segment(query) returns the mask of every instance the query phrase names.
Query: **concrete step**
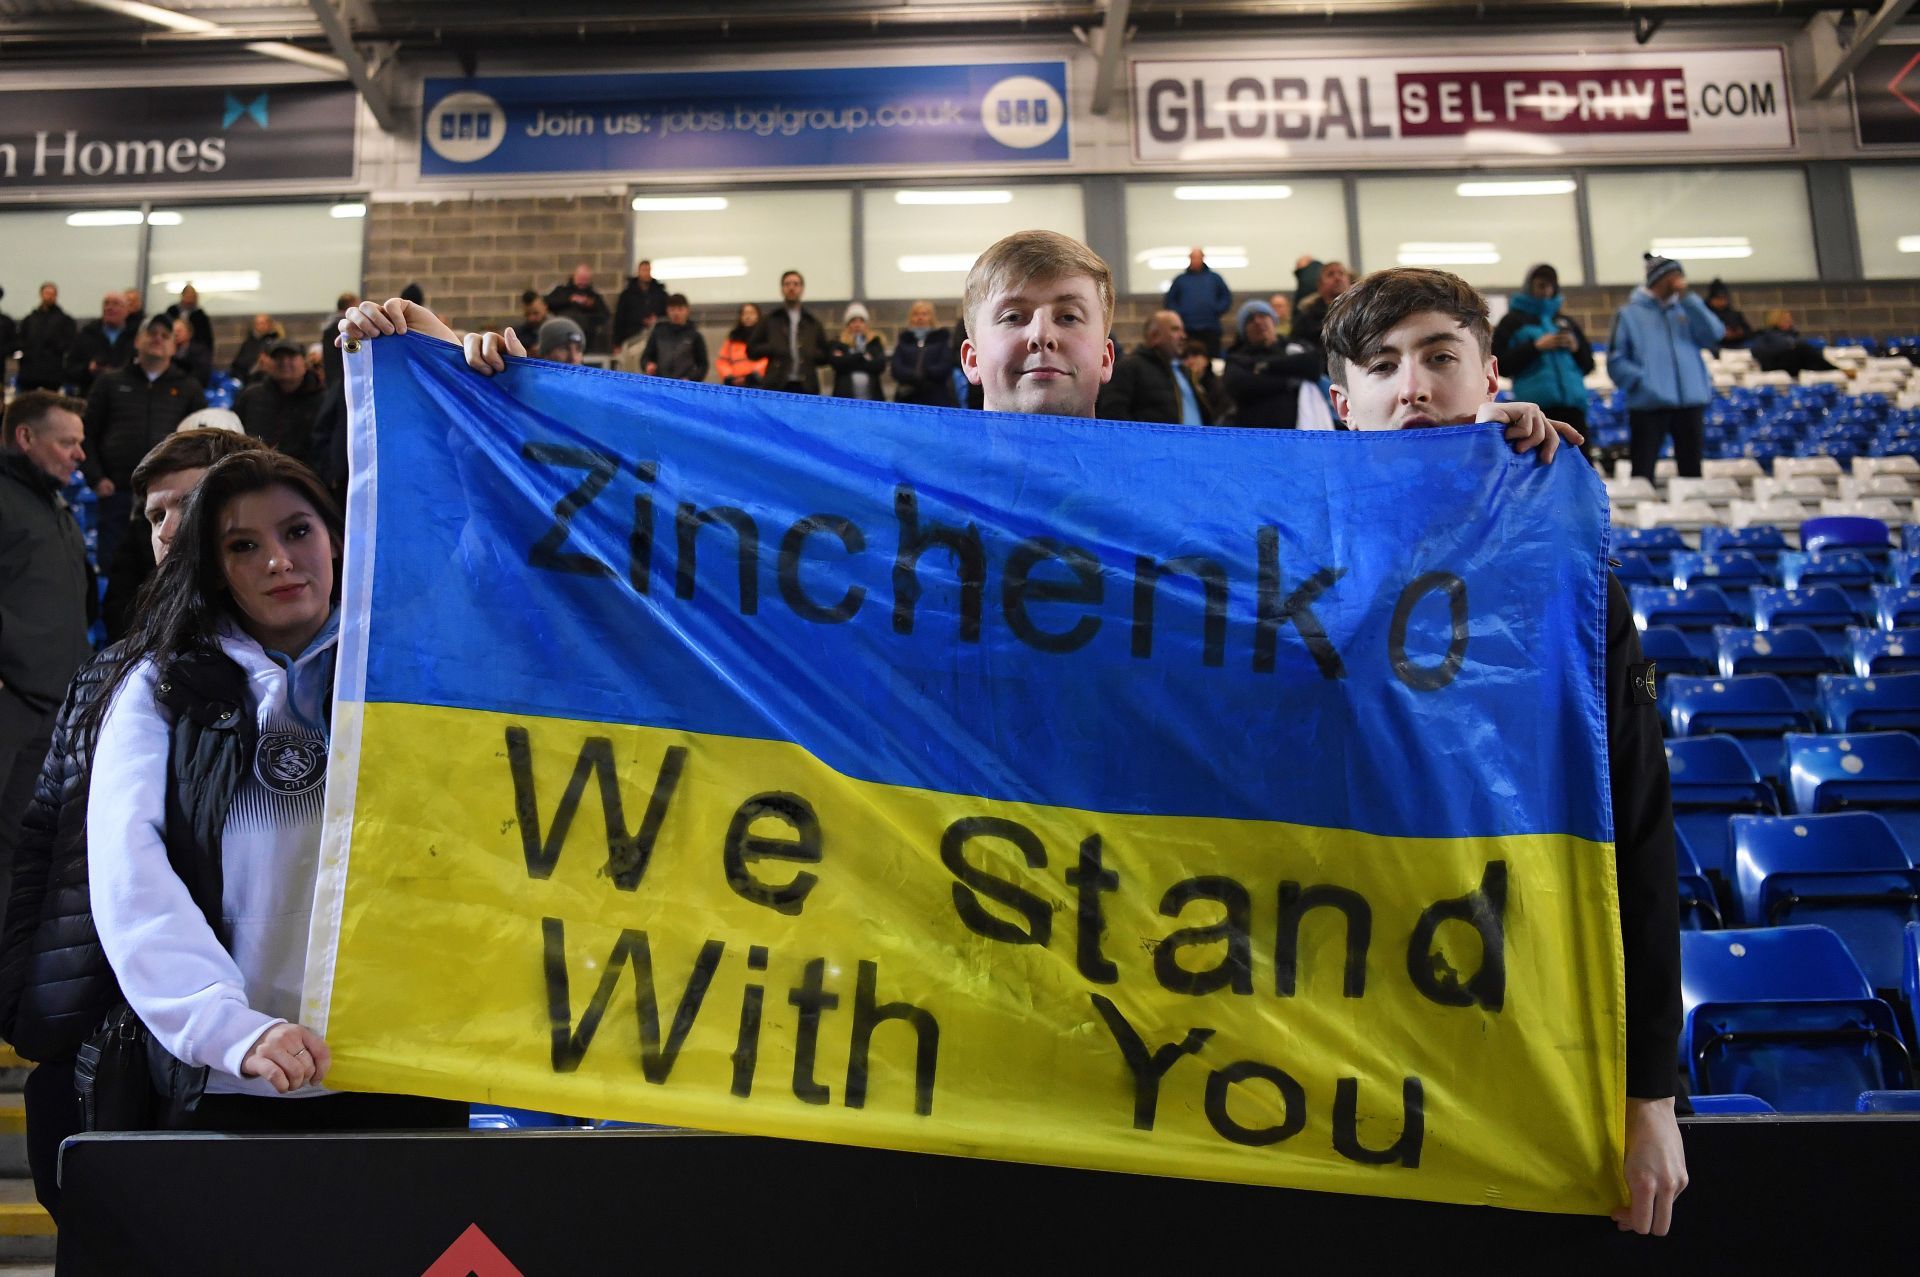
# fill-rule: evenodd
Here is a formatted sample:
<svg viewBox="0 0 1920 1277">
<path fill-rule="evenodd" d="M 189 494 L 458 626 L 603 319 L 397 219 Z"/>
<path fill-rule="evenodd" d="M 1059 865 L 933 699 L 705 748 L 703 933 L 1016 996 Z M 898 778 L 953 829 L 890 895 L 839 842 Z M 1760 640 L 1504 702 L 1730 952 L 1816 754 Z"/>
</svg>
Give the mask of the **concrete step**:
<svg viewBox="0 0 1920 1277">
<path fill-rule="evenodd" d="M 22 1178 L 0 1180 L 0 1264 L 34 1261 L 52 1261 L 57 1231 L 51 1218 L 35 1199 L 31 1180 Z M 0 1267 L 0 1274 L 8 1270 Z"/>
</svg>

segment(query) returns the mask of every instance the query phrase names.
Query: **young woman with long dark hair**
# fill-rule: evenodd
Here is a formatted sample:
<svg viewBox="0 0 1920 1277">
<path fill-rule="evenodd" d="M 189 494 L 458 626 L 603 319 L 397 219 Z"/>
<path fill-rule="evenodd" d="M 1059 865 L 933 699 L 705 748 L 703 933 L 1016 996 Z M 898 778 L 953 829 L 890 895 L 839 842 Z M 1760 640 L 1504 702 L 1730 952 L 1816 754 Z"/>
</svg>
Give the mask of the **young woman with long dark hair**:
<svg viewBox="0 0 1920 1277">
<path fill-rule="evenodd" d="M 90 895 L 100 939 L 129 1007 L 180 1067 L 167 1070 L 166 1122 L 192 1130 L 351 1129 L 465 1125 L 465 1106 L 408 1097 L 333 1094 L 321 1088 L 331 1059 L 324 1039 L 298 1022 L 321 826 L 334 670 L 341 515 L 324 485 L 305 465 L 263 450 L 231 456 L 211 467 L 187 502 L 172 551 L 147 587 L 139 616 L 82 727 L 96 739 L 88 826 Z"/>
</svg>

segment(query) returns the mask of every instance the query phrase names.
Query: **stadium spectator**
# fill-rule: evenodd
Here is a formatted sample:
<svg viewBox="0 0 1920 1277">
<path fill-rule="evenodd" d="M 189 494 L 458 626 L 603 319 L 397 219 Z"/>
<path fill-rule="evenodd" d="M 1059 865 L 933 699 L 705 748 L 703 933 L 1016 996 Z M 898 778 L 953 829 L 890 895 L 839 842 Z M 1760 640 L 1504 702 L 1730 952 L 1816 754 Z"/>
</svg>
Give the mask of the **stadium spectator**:
<svg viewBox="0 0 1920 1277">
<path fill-rule="evenodd" d="M 314 460 L 313 431 L 322 389 L 318 375 L 309 369 L 304 352 L 297 343 L 283 339 L 267 347 L 268 375 L 243 390 L 235 402 L 235 410 L 247 434 L 286 454 L 311 466 Z"/>
<path fill-rule="evenodd" d="M 843 331 L 839 339 L 828 346 L 828 361 L 835 372 L 833 395 L 837 397 L 885 401 L 882 379 L 887 363 L 883 338 L 869 330 L 870 315 L 864 305 L 855 301 L 845 309 Z"/>
<path fill-rule="evenodd" d="M 1276 327 L 1279 332 L 1290 332 L 1294 313 L 1295 304 L 1292 296 L 1284 292 L 1274 292 L 1268 300 L 1274 310 Z"/>
<path fill-rule="evenodd" d="M 1635 289 L 1616 316 L 1608 348 L 1608 374 L 1628 398 L 1632 474 L 1652 481 L 1663 442 L 1671 435 L 1679 476 L 1693 478 L 1701 473 L 1705 405 L 1712 398 L 1712 386 L 1703 361 L 1703 349 L 1715 346 L 1724 333 L 1721 323 L 1697 296 L 1689 292 L 1683 268 L 1677 261 L 1644 253 L 1645 284 Z"/>
<path fill-rule="evenodd" d="M 1723 349 L 1735 349 L 1745 347 L 1753 335 L 1751 324 L 1741 311 L 1734 307 L 1730 291 L 1723 280 L 1716 278 L 1709 283 L 1705 299 L 1708 307 L 1721 322 L 1725 331 L 1720 344 Z"/>
<path fill-rule="evenodd" d="M 325 1040 L 297 1022 L 319 843 L 337 623 L 334 607 L 343 526 L 337 507 L 311 470 L 271 451 L 229 455 L 207 470 L 149 591 L 149 600 L 79 724 L 97 740 L 87 819 L 90 901 L 99 939 L 128 1005 L 159 1047 L 182 1066 L 156 1068 L 167 1126 L 225 1131 L 465 1126 L 464 1104 L 320 1092 L 330 1061 Z M 242 710 L 237 731 L 210 706 Z"/>
<path fill-rule="evenodd" d="M 85 406 L 86 442 L 85 475 L 98 495 L 98 561 L 110 562 L 131 518 L 132 500 L 130 489 L 131 471 L 153 446 L 172 432 L 186 416 L 207 406 L 202 386 L 171 364 L 175 352 L 174 323 L 163 314 L 149 318 L 136 341 L 136 362 L 98 378 Z"/>
<path fill-rule="evenodd" d="M 423 288 L 418 282 L 412 282 L 403 288 L 400 294 L 402 298 L 424 307 L 428 303 Z"/>
<path fill-rule="evenodd" d="M 525 347 L 532 348 L 537 346 L 539 328 L 552 316 L 544 295 L 531 288 L 522 292 L 520 299 L 522 310 L 522 322 L 513 326 Z"/>
<path fill-rule="evenodd" d="M 642 259 L 636 265 L 634 273 L 626 282 L 617 301 L 613 322 L 613 343 L 616 348 L 625 346 L 629 341 L 642 336 L 667 314 L 670 303 L 669 294 L 664 284 L 653 277 L 650 260 Z"/>
<path fill-rule="evenodd" d="M 123 290 L 127 311 L 127 323 L 137 331 L 143 326 L 146 318 L 143 291 L 137 287 Z"/>
<path fill-rule="evenodd" d="M 1182 362 L 1188 378 L 1210 423 L 1216 425 L 1232 424 L 1233 405 L 1222 380 L 1214 370 L 1212 358 L 1204 344 L 1189 339 L 1184 348 Z"/>
<path fill-rule="evenodd" d="M 267 371 L 266 354 L 269 347 L 283 340 L 287 334 L 270 315 L 264 313 L 253 316 L 249 333 L 238 349 L 228 369 L 233 378 L 244 386 L 257 377 L 264 377 Z"/>
<path fill-rule="evenodd" d="M 59 390 L 63 383 L 67 351 L 76 338 L 76 323 L 58 304 L 58 288 L 53 282 L 46 282 L 40 288 L 38 306 L 21 320 L 18 335 L 20 359 L 15 389 L 21 391 L 40 389 Z"/>
<path fill-rule="evenodd" d="M 930 301 L 918 300 L 911 305 L 907 323 L 894 350 L 890 367 L 895 386 L 895 401 L 939 407 L 957 406 L 952 378 L 955 366 L 954 349 L 950 330 L 937 325 L 934 305 Z"/>
<path fill-rule="evenodd" d="M 351 292 L 344 292 L 337 297 L 335 314 L 327 321 L 320 334 L 324 367 L 322 378 L 327 386 L 343 386 L 343 374 L 342 353 L 334 339 L 338 324 L 347 312 L 359 304 L 359 298 Z"/>
<path fill-rule="evenodd" d="M 1336 261 L 1325 263 L 1318 272 L 1314 294 L 1296 306 L 1290 332 L 1291 340 L 1316 349 L 1323 348 L 1321 333 L 1329 307 L 1352 283 L 1352 275 L 1344 264 Z"/>
<path fill-rule="evenodd" d="M 799 271 L 789 269 L 781 277 L 782 304 L 767 309 L 749 341 L 749 356 L 769 361 L 763 380 L 764 387 L 796 393 L 818 394 L 820 389 L 818 367 L 828 360 L 824 328 L 802 305 L 805 281 Z"/>
<path fill-rule="evenodd" d="M 1608 753 L 1620 921 L 1625 955 L 1627 1102 L 1624 1174 L 1631 1202 L 1612 1216 L 1622 1229 L 1666 1235 L 1675 1199 L 1686 1186 L 1685 1156 L 1675 1116 L 1676 1060 L 1681 1023 L 1678 900 L 1670 787 L 1659 716 L 1651 698 L 1640 693 L 1641 653 L 1625 591 L 1609 574 L 1605 644 Z M 1335 306 L 1325 327 L 1336 408 L 1343 421 L 1355 429 L 1398 429 L 1510 418 L 1507 411 L 1528 405 L 1496 403 L 1497 379 L 1485 300 L 1460 278 L 1443 272 L 1403 268 L 1373 273 Z"/>
<path fill-rule="evenodd" d="M 132 479 L 135 530 L 121 539 L 112 560 L 105 560 L 106 582 L 100 605 L 101 620 L 111 643 L 125 636 L 131 627 L 140 589 L 151 576 L 156 563 L 153 541 L 155 520 L 178 522 L 176 507 L 193 485 L 160 482 L 155 471 L 143 475 L 142 468 L 157 457 L 173 457 L 169 446 L 182 437 L 196 438 L 204 431 L 217 431 L 231 437 L 231 445 L 212 445 L 221 457 L 228 452 L 265 446 L 261 441 L 246 434 L 238 414 L 228 409 L 208 408 L 189 415 L 166 440 L 162 440 L 134 470 Z M 164 534 L 171 539 L 174 526 L 168 525 Z"/>
<path fill-rule="evenodd" d="M 1323 265 L 1318 259 L 1309 254 L 1297 258 L 1294 273 L 1296 286 L 1290 298 L 1291 305 L 1295 309 L 1310 296 L 1316 292 Z"/>
<path fill-rule="evenodd" d="M 66 690 L 52 728 L 51 743 L 23 821 L 0 941 L 0 1035 L 23 1057 L 37 1062 L 24 1086 L 28 1160 L 39 1201 L 58 1219 L 57 1155 L 61 1141 L 81 1130 L 73 1079 L 74 1057 L 85 1038 L 121 998 L 93 925 L 87 884 L 85 822 L 92 750 L 74 729 L 79 715 L 91 703 L 116 649 L 111 648 L 80 667 Z M 134 470 L 132 483 L 149 535 L 126 537 L 108 582 L 118 586 L 128 571 L 121 566 L 136 552 L 140 582 L 165 555 L 177 529 L 183 502 L 210 465 L 229 454 L 262 446 L 236 431 L 184 428 L 157 445 Z M 115 632 L 108 594 L 109 633 Z"/>
<path fill-rule="evenodd" d="M 49 745 L 54 713 L 72 676 L 90 650 L 87 638 L 92 587 L 84 540 L 61 492 L 84 458 L 84 429 L 78 412 L 81 402 L 41 389 L 20 394 L 4 413 L 5 445 L 0 451 L 0 883 L 11 871 L 14 845 L 36 776 Z"/>
<path fill-rule="evenodd" d="M 1213 421 L 1189 375 L 1182 356 L 1188 340 L 1180 315 L 1170 309 L 1154 312 L 1144 324 L 1142 343 L 1116 362 L 1111 378 L 1098 394 L 1097 414 L 1101 419 L 1169 424 L 1206 425 Z"/>
<path fill-rule="evenodd" d="M 1594 370 L 1595 362 L 1589 341 L 1577 321 L 1564 312 L 1557 271 L 1552 265 L 1540 264 L 1530 270 L 1520 291 L 1509 296 L 1509 309 L 1492 335 L 1492 349 L 1499 362 L 1499 370 L 1512 380 L 1514 398 L 1540 405 L 1547 415 L 1585 431 L 1587 395 L 1583 377 Z"/>
<path fill-rule="evenodd" d="M 17 322 L 4 311 L 0 309 L 0 388 L 6 385 L 8 367 L 18 347 L 18 339 L 19 331 Z M 0 299 L 4 299 L 5 292 L 4 287 L 0 287 Z"/>
<path fill-rule="evenodd" d="M 1195 247 L 1190 250 L 1188 268 L 1173 279 L 1165 294 L 1163 307 L 1179 316 L 1187 334 L 1206 345 L 1210 353 L 1219 354 L 1221 339 L 1221 317 L 1232 308 L 1232 294 L 1224 278 L 1205 264 L 1204 248 Z"/>
<path fill-rule="evenodd" d="M 536 357 L 555 362 L 574 365 L 581 365 L 587 338 L 580 325 L 571 319 L 563 316 L 556 316 L 546 321 L 539 330 Z"/>
<path fill-rule="evenodd" d="M 1317 384 L 1325 360 L 1318 350 L 1296 340 L 1281 342 L 1273 309 L 1269 303 L 1255 299 L 1242 305 L 1236 319 L 1240 339 L 1226 359 L 1225 388 L 1234 405 L 1234 423 L 1238 426 L 1293 429 L 1298 425 L 1302 385 Z"/>
<path fill-rule="evenodd" d="M 610 311 L 605 299 L 593 284 L 593 273 L 589 263 L 581 262 L 575 266 L 568 280 L 550 290 L 547 296 L 547 303 L 552 316 L 570 319 L 578 325 L 587 336 L 588 347 L 597 351 L 606 349 Z"/>
<path fill-rule="evenodd" d="M 757 387 L 761 385 L 767 366 L 766 358 L 754 359 L 749 355 L 749 342 L 761 316 L 760 308 L 751 303 L 744 303 L 739 309 L 734 326 L 721 346 L 715 362 L 717 373 L 722 384 L 743 387 Z"/>
<path fill-rule="evenodd" d="M 136 329 L 128 321 L 127 300 L 123 291 L 110 291 L 103 296 L 100 316 L 80 326 L 68 351 L 64 364 L 65 382 L 74 387 L 75 393 L 84 398 L 98 375 L 123 367 L 132 359 Z"/>
<path fill-rule="evenodd" d="M 1821 348 L 1803 339 L 1795 327 L 1789 310 L 1775 308 L 1766 314 L 1766 327 L 1752 337 L 1749 347 L 1762 371 L 1782 371 L 1797 375 L 1809 371 L 1832 371 L 1836 368 L 1825 356 Z"/>
<path fill-rule="evenodd" d="M 983 406 L 990 411 L 1048 414 L 1094 418 L 1099 394 L 1113 373 L 1116 352 L 1108 336 L 1115 306 L 1112 275 L 1104 260 L 1083 245 L 1054 231 L 1022 231 L 1000 239 L 977 259 L 966 278 L 963 309 L 968 335 L 961 347 L 961 365 L 969 381 L 983 390 Z"/>
<path fill-rule="evenodd" d="M 209 348 L 202 346 L 193 339 L 192 326 L 184 316 L 173 319 L 173 333 L 175 345 L 174 365 L 203 388 L 210 384 L 212 371 Z"/>
<path fill-rule="evenodd" d="M 688 381 L 704 381 L 709 367 L 708 353 L 703 335 L 690 321 L 690 302 L 683 294 L 676 293 L 668 296 L 665 317 L 651 325 L 641 357 L 643 371 L 647 374 Z"/>
<path fill-rule="evenodd" d="M 212 367 L 214 355 L 214 335 L 211 319 L 200 305 L 197 289 L 189 282 L 182 287 L 178 300 L 167 308 L 166 314 L 176 320 L 186 320 L 189 327 L 194 366 Z"/>
</svg>

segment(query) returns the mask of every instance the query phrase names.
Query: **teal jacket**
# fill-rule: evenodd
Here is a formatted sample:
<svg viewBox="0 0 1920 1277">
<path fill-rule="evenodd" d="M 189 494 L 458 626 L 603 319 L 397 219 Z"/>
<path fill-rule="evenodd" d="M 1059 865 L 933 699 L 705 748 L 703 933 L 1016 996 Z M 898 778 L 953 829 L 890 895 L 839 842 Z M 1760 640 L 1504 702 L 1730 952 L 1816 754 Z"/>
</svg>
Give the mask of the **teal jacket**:
<svg viewBox="0 0 1920 1277">
<path fill-rule="evenodd" d="M 1563 299 L 1559 294 L 1543 300 L 1523 291 L 1509 296 L 1509 312 L 1495 331 L 1494 348 L 1502 372 L 1512 379 L 1514 399 L 1539 404 L 1585 407 L 1588 397 L 1583 376 L 1595 366 L 1590 345 L 1576 322 L 1560 315 Z M 1576 338 L 1576 350 L 1540 351 L 1534 344 L 1539 338 L 1555 331 L 1568 331 Z"/>
</svg>

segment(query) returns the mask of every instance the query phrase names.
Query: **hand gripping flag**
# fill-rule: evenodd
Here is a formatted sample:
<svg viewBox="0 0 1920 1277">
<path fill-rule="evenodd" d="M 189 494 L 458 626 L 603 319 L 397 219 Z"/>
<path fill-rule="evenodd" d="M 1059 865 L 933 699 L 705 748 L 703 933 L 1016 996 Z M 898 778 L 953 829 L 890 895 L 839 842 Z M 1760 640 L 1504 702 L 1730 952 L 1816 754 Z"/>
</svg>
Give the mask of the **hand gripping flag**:
<svg viewBox="0 0 1920 1277">
<path fill-rule="evenodd" d="M 465 369 L 458 349 L 414 336 L 369 341 L 349 357 L 353 465 L 327 827 L 307 983 L 307 1017 L 334 1049 L 332 1084 L 717 1130 L 1443 1201 L 1599 1214 L 1623 1200 L 1623 976 L 1603 741 L 1604 493 L 1588 467 L 1512 456 L 1495 426 L 1352 434 L 1161 427 L 852 402 L 683 383 L 521 360 L 490 380 Z"/>
</svg>

